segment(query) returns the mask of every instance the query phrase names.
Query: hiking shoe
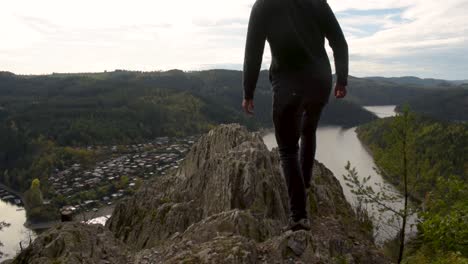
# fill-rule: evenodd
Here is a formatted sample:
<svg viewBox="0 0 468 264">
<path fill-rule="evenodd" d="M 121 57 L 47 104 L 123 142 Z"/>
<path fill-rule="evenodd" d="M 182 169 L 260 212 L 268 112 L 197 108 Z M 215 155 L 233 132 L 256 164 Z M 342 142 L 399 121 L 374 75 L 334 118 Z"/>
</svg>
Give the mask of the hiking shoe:
<svg viewBox="0 0 468 264">
<path fill-rule="evenodd" d="M 284 231 L 291 230 L 291 231 L 306 230 L 311 230 L 311 226 L 310 221 L 308 218 L 304 218 L 300 219 L 297 221 L 295 221 L 291 218 L 290 218 L 287 226 L 285 228 L 284 226 Z"/>
</svg>

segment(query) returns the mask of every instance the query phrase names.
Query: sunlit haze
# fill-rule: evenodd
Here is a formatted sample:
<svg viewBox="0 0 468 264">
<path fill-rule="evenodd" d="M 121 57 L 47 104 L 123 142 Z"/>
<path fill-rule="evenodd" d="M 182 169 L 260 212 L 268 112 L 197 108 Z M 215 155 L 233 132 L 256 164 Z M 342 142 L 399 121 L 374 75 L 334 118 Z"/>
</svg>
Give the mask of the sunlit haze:
<svg viewBox="0 0 468 264">
<path fill-rule="evenodd" d="M 4 1 L 0 10 L 0 34 L 2 38 L 0 45 L 0 70 L 9 71 L 19 74 L 43 74 L 55 72 L 92 72 L 119 69 L 151 71 L 172 69 L 197 70 L 216 68 L 242 69 L 246 29 L 253 0 L 200 0 L 196 1 L 182 0 L 144 0 L 58 1 L 50 0 L 34 1 L 19 1 Z M 425 1 L 421 0 L 329 0 L 329 4 L 335 12 L 347 38 L 350 49 L 350 74 L 357 76 L 413 76 L 451 79 L 468 79 L 468 20 L 466 14 L 468 0 Z M 270 61 L 270 51 L 266 46 L 263 67 L 268 68 Z"/>
</svg>

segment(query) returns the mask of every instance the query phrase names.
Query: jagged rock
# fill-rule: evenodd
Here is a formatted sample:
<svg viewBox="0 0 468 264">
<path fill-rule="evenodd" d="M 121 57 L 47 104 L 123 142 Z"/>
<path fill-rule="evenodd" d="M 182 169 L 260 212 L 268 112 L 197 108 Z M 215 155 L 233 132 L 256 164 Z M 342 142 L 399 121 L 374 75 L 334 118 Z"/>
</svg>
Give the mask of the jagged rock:
<svg viewBox="0 0 468 264">
<path fill-rule="evenodd" d="M 155 253 L 148 250 L 144 250 L 137 254 L 135 258 L 135 263 L 165 263 L 169 264 L 188 263 L 224 263 L 228 264 L 247 263 L 257 263 L 258 257 L 257 249 L 254 241 L 248 239 L 242 236 L 235 235 L 231 236 L 217 236 L 208 241 L 201 243 L 177 243 L 163 249 Z M 145 256 L 150 261 L 148 262 L 145 261 Z"/>
<path fill-rule="evenodd" d="M 249 133 L 246 128 L 237 124 L 218 126 L 203 136 L 194 144 L 179 168 L 142 188 L 135 196 L 117 206 L 112 216 L 108 222 L 108 226 L 116 235 L 120 239 L 130 245 L 136 250 L 159 245 L 166 239 L 176 232 L 183 232 L 192 224 L 219 213 L 235 209 L 249 210 L 251 215 L 260 218 L 268 218 L 282 223 L 286 222 L 288 206 L 285 182 L 280 175 L 277 162 L 266 147 L 258 133 Z"/>
<path fill-rule="evenodd" d="M 250 211 L 241 210 L 235 209 L 235 210 L 219 213 L 221 214 L 214 215 L 190 226 L 181 236 L 183 239 L 200 242 L 207 241 L 218 235 L 226 235 L 231 234 L 240 235 L 254 240 L 258 242 L 262 242 L 271 237 L 280 234 L 280 223 L 281 222 L 266 218 L 261 219 L 253 216 Z"/>
<path fill-rule="evenodd" d="M 288 263 L 288 261 L 301 261 L 305 263 L 334 263 L 339 260 L 355 263 L 386 263 L 385 259 L 376 251 L 368 233 L 360 228 L 352 209 L 345 199 L 341 186 L 330 170 L 318 162 L 315 163 L 312 187 L 308 195 L 308 205 L 314 229 L 310 232 L 297 232 L 281 233 L 281 227 L 287 223 L 288 202 L 286 186 L 279 169 L 279 155 L 276 147 L 269 152 L 258 132 L 248 132 L 246 128 L 237 124 L 229 124 L 216 127 L 202 137 L 194 144 L 179 168 L 171 173 L 156 180 L 142 189 L 133 197 L 119 205 L 108 223 L 108 227 L 123 241 L 137 251 L 135 263 L 176 263 L 185 261 L 191 263 Z M 360 245 L 354 244 L 359 239 Z"/>
<path fill-rule="evenodd" d="M 389 263 L 375 247 L 368 230 L 361 228 L 350 205 L 346 201 L 340 184 L 330 171 L 317 161 L 314 166 L 312 187 L 308 194 L 308 209 L 312 225 L 312 231 L 281 232 L 281 227 L 286 224 L 289 209 L 286 184 L 280 172 L 278 148 L 269 151 L 258 132 L 251 132 L 238 124 L 219 125 L 198 139 L 179 167 L 145 185 L 133 196 L 124 200 L 116 206 L 113 214 L 106 225 L 117 239 L 126 245 L 119 245 L 124 250 L 116 252 L 92 238 L 85 238 L 86 246 L 75 240 L 83 236 L 73 231 L 54 230 L 55 237 L 65 237 L 48 249 L 51 235 L 42 234 L 19 259 L 38 259 L 42 257 L 46 261 L 50 261 L 50 256 L 57 256 L 74 261 L 77 254 L 66 254 L 62 252 L 80 252 L 91 259 L 98 259 L 103 255 L 96 252 L 115 253 L 115 263 L 120 263 L 128 246 L 130 250 L 128 263 L 312 263 Z M 112 245 L 118 245 L 114 238 L 108 238 Z M 107 237 L 110 231 L 99 231 Z M 60 241 L 73 241 L 65 243 Z"/>
<path fill-rule="evenodd" d="M 33 244 L 19 254 L 11 263 L 14 264 L 46 264 L 65 263 L 70 264 L 87 263 L 92 264 L 117 263 L 128 263 L 126 252 L 126 246 L 122 243 L 114 238 L 112 233 L 101 225 L 88 225 L 77 223 L 64 223 L 55 226 L 39 236 Z"/>
</svg>

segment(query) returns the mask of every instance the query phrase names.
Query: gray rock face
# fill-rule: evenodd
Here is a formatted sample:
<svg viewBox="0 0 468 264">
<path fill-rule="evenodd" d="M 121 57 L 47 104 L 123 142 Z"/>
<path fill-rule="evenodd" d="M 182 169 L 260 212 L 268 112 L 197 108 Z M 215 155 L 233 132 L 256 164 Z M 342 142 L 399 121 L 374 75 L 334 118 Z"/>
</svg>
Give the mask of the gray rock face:
<svg viewBox="0 0 468 264">
<path fill-rule="evenodd" d="M 128 263 L 128 258 L 125 245 L 114 238 L 110 231 L 99 225 L 88 225 L 77 223 L 64 223 L 56 226 L 42 234 L 34 241 L 34 243 L 18 255 L 11 263 L 16 264 L 54 264 L 59 263 L 76 264 L 80 263 L 99 264 L 112 263 L 121 264 Z"/>
<path fill-rule="evenodd" d="M 218 126 L 202 136 L 192 148 L 178 169 L 144 187 L 133 197 L 119 205 L 108 223 L 108 227 L 124 242 L 136 251 L 135 263 L 295 263 L 300 260 L 304 263 L 335 263 L 342 260 L 348 263 L 386 263 L 385 259 L 378 253 L 370 239 L 371 235 L 361 228 L 343 194 L 342 189 L 338 181 L 329 170 L 319 163 L 315 163 L 313 184 L 308 196 L 308 209 L 313 225 L 312 232 L 281 232 L 281 227 L 286 224 L 288 212 L 288 199 L 285 181 L 280 173 L 279 156 L 276 148 L 270 152 L 263 142 L 260 133 L 247 131 L 245 127 L 235 124 Z"/>
<path fill-rule="evenodd" d="M 248 210 L 250 216 L 262 219 L 268 219 L 277 226 L 286 221 L 288 207 L 287 193 L 285 183 L 280 174 L 275 156 L 269 152 L 258 133 L 249 133 L 246 128 L 237 124 L 221 125 L 204 135 L 194 144 L 179 168 L 147 185 L 140 190 L 136 195 L 127 201 L 118 205 L 107 225 L 116 235 L 120 239 L 137 250 L 152 247 L 160 244 L 176 232 L 183 232 L 191 225 L 211 216 L 235 209 Z"/>
<path fill-rule="evenodd" d="M 120 263 L 122 254 L 129 248 L 127 263 L 389 263 L 376 249 L 371 240 L 371 235 L 358 223 L 351 207 L 346 201 L 339 182 L 327 168 L 316 161 L 312 187 L 308 194 L 308 209 L 312 224 L 312 231 L 281 232 L 281 228 L 286 224 L 289 209 L 286 185 L 279 168 L 279 157 L 277 149 L 268 150 L 258 132 L 251 132 L 238 124 L 229 124 L 215 127 L 196 142 L 179 167 L 143 186 L 134 196 L 123 201 L 117 205 L 103 232 L 112 245 L 121 245 L 123 250 L 115 254 L 115 263 Z M 55 247 L 63 249 L 46 256 L 44 261 L 56 256 L 65 256 L 70 260 L 72 255 L 63 253 L 83 250 L 83 254 L 91 254 L 90 259 L 102 259 L 99 251 L 115 252 L 93 242 L 91 248 L 75 242 Z M 42 234 L 28 252 L 19 256 L 17 260 L 40 255 L 40 249 L 45 249 L 50 242 Z M 91 237 L 84 240 L 96 241 Z M 62 232 L 56 231 L 58 237 Z"/>
</svg>

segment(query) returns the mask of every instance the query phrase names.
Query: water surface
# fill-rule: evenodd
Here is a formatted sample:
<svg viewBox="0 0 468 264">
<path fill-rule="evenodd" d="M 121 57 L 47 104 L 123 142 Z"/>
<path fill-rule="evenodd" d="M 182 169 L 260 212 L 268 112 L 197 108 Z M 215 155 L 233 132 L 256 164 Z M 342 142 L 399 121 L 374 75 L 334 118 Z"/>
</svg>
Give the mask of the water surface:
<svg viewBox="0 0 468 264">
<path fill-rule="evenodd" d="M 29 229 L 24 226 L 24 224 L 26 221 L 26 215 L 25 211 L 22 207 L 0 200 L 0 221 L 4 221 L 12 225 L 5 227 L 0 233 L 0 240 L 4 246 L 0 247 L 0 251 L 2 251 L 5 255 L 2 257 L 0 257 L 0 262 L 6 259 L 11 258 L 17 253 L 20 249 L 19 243 L 22 242 L 22 244 L 25 248 L 29 243 L 29 236 L 33 239 L 35 238 L 35 233 Z"/>
<path fill-rule="evenodd" d="M 317 144 L 316 159 L 332 171 L 341 184 L 345 197 L 351 204 L 355 204 L 356 198 L 351 192 L 350 188 L 346 185 L 343 176 L 346 173 L 345 166 L 348 161 L 355 167 L 358 173 L 361 178 L 371 176 L 370 184 L 374 187 L 375 190 L 381 190 L 374 184 L 381 184 L 387 187 L 392 192 L 397 192 L 395 188 L 386 182 L 374 169 L 376 166 L 372 157 L 363 144 L 359 140 L 355 131 L 356 127 L 345 129 L 339 126 L 325 126 L 317 128 Z M 376 114 L 380 118 L 395 116 L 395 106 L 367 106 L 366 109 Z M 396 234 L 396 232 L 386 227 L 382 227 L 376 235 L 378 241 L 382 241 Z M 263 139 L 265 143 L 270 150 L 277 145 L 273 131 L 265 135 Z M 391 205 L 396 208 L 401 208 L 402 204 L 400 200 L 398 203 Z M 377 208 L 369 208 L 370 213 L 377 214 Z M 386 214 L 386 219 L 390 218 L 390 214 Z M 382 223 L 374 223 L 377 225 Z"/>
</svg>

